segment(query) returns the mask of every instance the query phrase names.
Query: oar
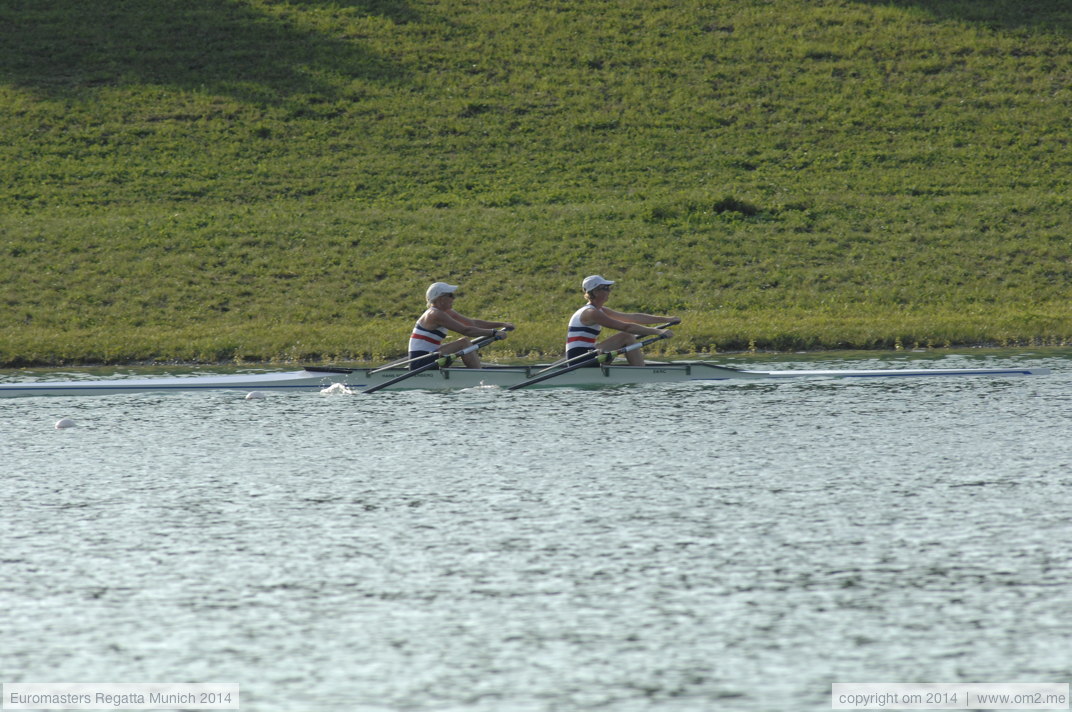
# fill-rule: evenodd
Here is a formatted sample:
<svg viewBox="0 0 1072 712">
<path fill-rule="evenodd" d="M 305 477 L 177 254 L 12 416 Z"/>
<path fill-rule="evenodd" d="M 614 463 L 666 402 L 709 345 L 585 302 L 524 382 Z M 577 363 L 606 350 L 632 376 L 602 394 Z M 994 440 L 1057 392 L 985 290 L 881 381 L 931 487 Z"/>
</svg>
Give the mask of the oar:
<svg viewBox="0 0 1072 712">
<path fill-rule="evenodd" d="M 427 354 L 421 354 L 423 355 L 411 358 L 406 358 L 395 361 L 374 369 L 368 372 L 370 375 L 385 370 L 387 370 L 408 364 L 412 362 L 426 357 Z"/>
<path fill-rule="evenodd" d="M 448 367 L 456 357 L 476 351 L 490 343 L 505 337 L 505 330 L 498 331 L 492 336 L 480 337 L 469 346 L 455 353 L 442 356 L 428 364 L 391 379 L 383 383 L 371 386 L 362 391 L 363 394 L 370 394 L 431 369 Z"/>
<path fill-rule="evenodd" d="M 423 358 L 427 358 L 429 353 L 430 354 L 435 352 L 428 352 L 428 354 L 422 354 L 419 356 L 415 356 L 412 358 L 404 358 L 396 361 L 392 361 L 388 364 L 371 370 L 368 375 L 370 375 L 409 364 L 413 364 L 414 361 L 418 361 Z M 489 339 L 492 337 L 479 337 L 482 339 Z"/>
<path fill-rule="evenodd" d="M 509 387 L 507 390 L 515 390 L 544 381 L 586 366 L 592 361 L 599 363 L 609 363 L 617 356 L 650 344 L 662 339 L 668 338 L 672 335 L 668 332 L 618 349 L 614 351 L 591 354 L 584 354 L 571 360 L 579 362 L 556 371 L 535 376 L 527 380 Z"/>
<path fill-rule="evenodd" d="M 564 357 L 552 363 L 534 374 L 535 376 L 551 370 L 559 366 L 565 365 L 575 360 L 585 358 L 590 358 L 590 354 L 583 354 L 582 356 L 576 357 L 573 359 L 568 359 Z M 681 319 L 674 319 L 674 320 L 658 326 L 654 328 L 665 329 L 680 323 Z"/>
</svg>

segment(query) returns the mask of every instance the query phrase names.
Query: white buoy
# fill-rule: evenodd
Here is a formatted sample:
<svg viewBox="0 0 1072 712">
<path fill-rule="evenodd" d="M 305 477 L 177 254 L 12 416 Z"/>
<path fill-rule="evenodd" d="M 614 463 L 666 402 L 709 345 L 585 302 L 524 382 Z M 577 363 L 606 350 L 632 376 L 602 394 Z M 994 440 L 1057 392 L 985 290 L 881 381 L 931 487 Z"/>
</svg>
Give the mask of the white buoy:
<svg viewBox="0 0 1072 712">
<path fill-rule="evenodd" d="M 56 422 L 55 427 L 57 429 L 66 429 L 75 427 L 76 423 L 72 420 L 68 418 L 63 418 Z"/>
<path fill-rule="evenodd" d="M 253 400 L 264 399 L 267 397 L 265 393 L 257 391 L 254 391 L 249 393 L 245 396 L 245 400 Z"/>
</svg>

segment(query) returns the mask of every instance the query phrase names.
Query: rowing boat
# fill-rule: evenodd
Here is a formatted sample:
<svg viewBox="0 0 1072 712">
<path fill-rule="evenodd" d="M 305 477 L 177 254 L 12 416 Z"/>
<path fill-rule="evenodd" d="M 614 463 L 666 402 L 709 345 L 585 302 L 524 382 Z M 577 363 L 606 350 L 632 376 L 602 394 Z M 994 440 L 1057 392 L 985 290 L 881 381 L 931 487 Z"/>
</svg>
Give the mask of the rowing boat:
<svg viewBox="0 0 1072 712">
<path fill-rule="evenodd" d="M 149 392 L 223 390 L 292 392 L 301 391 L 347 390 L 357 392 L 395 378 L 405 373 L 403 369 L 345 368 L 308 366 L 299 371 L 145 378 L 116 378 L 104 380 L 47 381 L 10 381 L 0 383 L 0 397 L 96 395 Z M 1005 377 L 1050 374 L 1047 368 L 927 369 L 826 370 L 748 370 L 702 361 L 678 361 L 670 363 L 638 366 L 615 365 L 577 369 L 549 379 L 533 387 L 569 386 L 581 387 L 683 382 L 702 383 L 732 380 L 825 379 L 880 379 L 914 377 L 978 376 Z M 388 386 L 390 390 L 414 389 L 441 390 L 473 388 L 482 386 L 506 388 L 530 379 L 544 367 L 537 366 L 491 366 L 477 369 L 447 368 L 425 371 Z"/>
</svg>

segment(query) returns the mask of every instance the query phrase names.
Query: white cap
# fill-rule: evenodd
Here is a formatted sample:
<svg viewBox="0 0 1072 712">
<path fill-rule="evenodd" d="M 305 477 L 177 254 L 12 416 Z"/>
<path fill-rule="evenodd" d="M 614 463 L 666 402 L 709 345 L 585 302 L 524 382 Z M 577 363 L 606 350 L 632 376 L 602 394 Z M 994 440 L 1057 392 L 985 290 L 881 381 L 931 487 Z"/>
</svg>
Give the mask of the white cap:
<svg viewBox="0 0 1072 712">
<path fill-rule="evenodd" d="M 440 296 L 458 291 L 459 287 L 455 285 L 451 285 L 444 282 L 436 282 L 429 286 L 426 292 L 426 300 L 430 303 Z"/>
<path fill-rule="evenodd" d="M 592 291 L 598 287 L 605 285 L 612 285 L 616 282 L 606 279 L 599 275 L 592 275 L 584 279 L 582 283 L 582 288 L 586 293 Z"/>
</svg>

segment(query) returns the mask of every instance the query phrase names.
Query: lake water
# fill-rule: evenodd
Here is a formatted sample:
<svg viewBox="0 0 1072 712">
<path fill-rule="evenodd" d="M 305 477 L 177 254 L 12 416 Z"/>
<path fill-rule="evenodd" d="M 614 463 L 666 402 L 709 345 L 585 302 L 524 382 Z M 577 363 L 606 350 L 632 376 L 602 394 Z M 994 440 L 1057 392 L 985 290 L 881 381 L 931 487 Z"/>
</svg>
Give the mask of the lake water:
<svg viewBox="0 0 1072 712">
<path fill-rule="evenodd" d="M 832 682 L 1068 682 L 1072 677 L 1072 525 L 1072 350 L 726 358 L 730 365 L 809 368 L 958 367 L 1049 367 L 1052 376 L 796 381 L 517 391 L 403 392 L 357 395 L 278 394 L 247 402 L 241 393 L 177 393 L 0 400 L 0 680 L 7 682 L 238 682 L 243 710 L 276 711 L 827 710 Z M 54 429 L 61 416 L 75 420 L 75 429 Z"/>
</svg>

